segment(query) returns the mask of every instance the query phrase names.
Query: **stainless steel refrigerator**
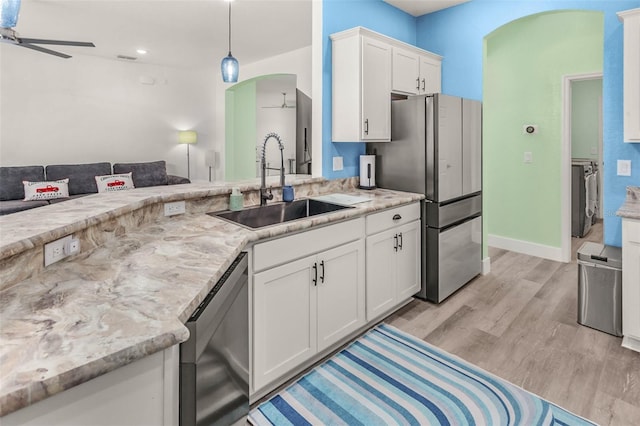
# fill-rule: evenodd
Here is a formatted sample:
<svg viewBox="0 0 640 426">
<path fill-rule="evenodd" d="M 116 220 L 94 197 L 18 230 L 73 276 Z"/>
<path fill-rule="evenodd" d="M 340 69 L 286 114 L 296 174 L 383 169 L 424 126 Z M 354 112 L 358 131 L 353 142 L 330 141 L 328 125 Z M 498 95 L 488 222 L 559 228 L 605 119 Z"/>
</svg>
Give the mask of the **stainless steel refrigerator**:
<svg viewBox="0 0 640 426">
<path fill-rule="evenodd" d="M 369 145 L 367 149 L 376 151 L 377 171 L 376 179 L 379 187 L 426 194 L 422 212 L 422 288 L 416 296 L 437 303 L 441 302 L 481 272 L 482 238 L 482 104 L 478 101 L 439 94 L 413 96 L 392 102 L 391 143 Z"/>
</svg>

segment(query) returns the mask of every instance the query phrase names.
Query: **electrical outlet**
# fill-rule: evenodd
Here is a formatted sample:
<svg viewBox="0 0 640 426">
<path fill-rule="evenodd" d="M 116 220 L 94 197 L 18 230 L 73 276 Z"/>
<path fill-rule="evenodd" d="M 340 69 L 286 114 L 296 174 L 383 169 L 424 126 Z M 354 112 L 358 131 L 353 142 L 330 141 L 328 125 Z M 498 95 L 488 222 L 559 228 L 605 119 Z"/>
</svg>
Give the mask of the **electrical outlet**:
<svg viewBox="0 0 640 426">
<path fill-rule="evenodd" d="M 617 160 L 617 175 L 620 176 L 631 176 L 631 160 Z"/>
<path fill-rule="evenodd" d="M 52 242 L 45 244 L 44 249 L 44 267 L 59 261 L 67 257 L 71 254 L 65 248 L 74 241 L 78 241 L 73 239 L 72 234 Z M 79 242 L 78 243 L 78 252 L 79 250 Z"/>
<path fill-rule="evenodd" d="M 338 171 L 343 170 L 343 157 L 339 156 L 334 156 L 333 159 L 333 171 Z"/>
<path fill-rule="evenodd" d="M 185 213 L 186 209 L 185 205 L 185 201 L 176 201 L 178 202 L 174 202 L 166 203 L 164 205 L 164 215 L 167 216 L 171 216 Z"/>
</svg>

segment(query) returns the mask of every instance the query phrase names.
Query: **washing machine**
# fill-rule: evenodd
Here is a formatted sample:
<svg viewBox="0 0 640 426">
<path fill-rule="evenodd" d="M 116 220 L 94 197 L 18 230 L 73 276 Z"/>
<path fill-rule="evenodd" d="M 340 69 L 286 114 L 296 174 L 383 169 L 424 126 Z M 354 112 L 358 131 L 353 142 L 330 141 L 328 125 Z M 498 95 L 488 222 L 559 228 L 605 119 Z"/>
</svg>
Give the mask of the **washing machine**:
<svg viewBox="0 0 640 426">
<path fill-rule="evenodd" d="M 590 231 L 592 224 L 596 221 L 598 209 L 598 180 L 597 163 L 589 160 L 581 161 L 576 159 L 572 163 L 572 217 L 571 236 L 582 238 Z"/>
</svg>

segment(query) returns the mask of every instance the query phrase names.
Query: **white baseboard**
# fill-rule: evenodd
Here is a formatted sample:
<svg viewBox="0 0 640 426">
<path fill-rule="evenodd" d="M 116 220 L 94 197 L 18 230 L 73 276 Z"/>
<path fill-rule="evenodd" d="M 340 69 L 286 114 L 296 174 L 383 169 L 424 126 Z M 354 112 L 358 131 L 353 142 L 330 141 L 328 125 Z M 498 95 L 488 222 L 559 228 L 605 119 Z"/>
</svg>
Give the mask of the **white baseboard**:
<svg viewBox="0 0 640 426">
<path fill-rule="evenodd" d="M 484 275 L 486 275 L 490 273 L 491 269 L 490 257 L 485 257 L 487 258 L 482 259 L 482 270 L 481 274 Z"/>
<path fill-rule="evenodd" d="M 638 340 L 630 336 L 624 336 L 622 342 L 621 346 L 635 351 L 640 352 L 640 340 Z"/>
<path fill-rule="evenodd" d="M 560 262 L 563 262 L 562 252 L 561 248 L 543 245 L 526 241 L 513 239 L 494 235 L 488 235 L 487 241 L 489 246 L 502 249 L 529 255 L 548 259 Z"/>
</svg>

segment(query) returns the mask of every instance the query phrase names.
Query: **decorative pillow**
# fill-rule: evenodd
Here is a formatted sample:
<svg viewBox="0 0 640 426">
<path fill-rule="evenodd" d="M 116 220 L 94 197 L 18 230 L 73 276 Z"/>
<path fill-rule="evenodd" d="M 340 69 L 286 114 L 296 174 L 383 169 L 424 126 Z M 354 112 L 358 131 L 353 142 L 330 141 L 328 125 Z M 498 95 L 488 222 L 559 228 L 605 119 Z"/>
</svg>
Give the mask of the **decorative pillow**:
<svg viewBox="0 0 640 426">
<path fill-rule="evenodd" d="M 132 172 L 122 174 L 107 175 L 99 176 L 95 176 L 95 179 L 99 193 L 110 192 L 114 192 L 131 189 L 135 188 L 132 177 Z"/>
<path fill-rule="evenodd" d="M 24 201 L 47 200 L 61 198 L 69 198 L 69 193 L 68 186 L 69 178 L 53 181 L 43 181 L 39 182 L 23 181 L 24 190 L 25 196 Z"/>
</svg>

